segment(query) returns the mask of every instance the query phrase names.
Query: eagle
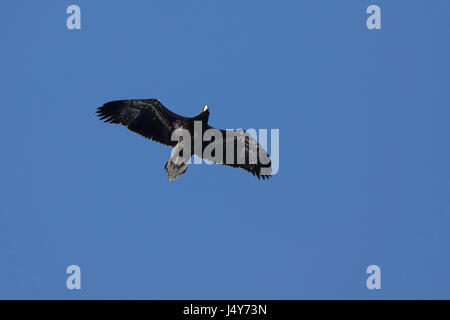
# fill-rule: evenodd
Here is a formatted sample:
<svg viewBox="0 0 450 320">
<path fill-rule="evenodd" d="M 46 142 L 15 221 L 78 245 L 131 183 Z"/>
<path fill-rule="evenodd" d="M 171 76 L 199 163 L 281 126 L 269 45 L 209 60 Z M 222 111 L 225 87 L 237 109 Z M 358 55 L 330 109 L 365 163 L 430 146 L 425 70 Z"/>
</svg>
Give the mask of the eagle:
<svg viewBox="0 0 450 320">
<path fill-rule="evenodd" d="M 97 108 L 97 116 L 106 123 L 121 124 L 144 137 L 168 146 L 172 147 L 171 155 L 164 167 L 171 182 L 186 172 L 190 156 L 195 155 L 208 161 L 246 170 L 258 178 L 268 179 L 272 176 L 271 160 L 266 150 L 249 134 L 241 130 L 222 130 L 211 127 L 208 123 L 210 111 L 207 104 L 199 114 L 193 117 L 184 117 L 177 114 L 164 107 L 162 103 L 156 99 L 133 99 L 131 100 L 117 100 L 108 102 Z M 206 139 L 207 135 L 212 137 Z"/>
</svg>

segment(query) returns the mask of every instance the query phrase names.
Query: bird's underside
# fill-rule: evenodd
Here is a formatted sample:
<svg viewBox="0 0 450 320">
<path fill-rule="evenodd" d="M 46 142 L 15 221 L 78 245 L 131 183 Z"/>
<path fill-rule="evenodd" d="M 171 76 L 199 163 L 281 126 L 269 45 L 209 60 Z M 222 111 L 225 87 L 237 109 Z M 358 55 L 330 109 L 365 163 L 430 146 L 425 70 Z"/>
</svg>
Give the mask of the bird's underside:
<svg viewBox="0 0 450 320">
<path fill-rule="evenodd" d="M 272 175 L 270 158 L 265 150 L 249 135 L 243 132 L 237 134 L 233 131 L 216 129 L 208 125 L 209 111 L 207 106 L 196 116 L 191 118 L 183 117 L 172 112 L 166 108 L 157 99 L 145 99 L 143 100 L 119 100 L 106 103 L 97 109 L 97 113 L 100 119 L 108 123 L 122 124 L 131 130 L 147 138 L 172 147 L 171 155 L 164 167 L 171 181 L 185 173 L 188 165 L 188 161 L 193 154 L 210 161 L 244 169 L 259 178 L 268 179 Z M 201 138 L 206 130 L 212 129 L 224 138 L 211 143 L 201 142 L 200 150 L 196 149 L 192 138 L 190 144 L 187 139 L 183 140 L 183 136 L 173 137 L 180 131 L 192 137 L 198 137 L 194 131 L 198 123 L 202 129 L 200 133 Z M 230 153 L 230 144 L 235 148 Z M 222 152 L 223 158 L 217 157 Z M 214 150 L 209 152 L 212 145 Z M 186 152 L 188 146 L 190 151 Z"/>
</svg>

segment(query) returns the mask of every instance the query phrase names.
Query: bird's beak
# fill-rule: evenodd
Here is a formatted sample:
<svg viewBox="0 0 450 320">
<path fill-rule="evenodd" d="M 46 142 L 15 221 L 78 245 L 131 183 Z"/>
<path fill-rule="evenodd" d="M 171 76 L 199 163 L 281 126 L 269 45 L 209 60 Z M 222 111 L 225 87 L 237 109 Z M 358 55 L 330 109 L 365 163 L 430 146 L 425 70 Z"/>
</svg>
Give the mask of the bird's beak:
<svg viewBox="0 0 450 320">
<path fill-rule="evenodd" d="M 203 107 L 203 112 L 207 111 L 208 109 L 208 105 L 205 105 L 204 109 Z"/>
</svg>

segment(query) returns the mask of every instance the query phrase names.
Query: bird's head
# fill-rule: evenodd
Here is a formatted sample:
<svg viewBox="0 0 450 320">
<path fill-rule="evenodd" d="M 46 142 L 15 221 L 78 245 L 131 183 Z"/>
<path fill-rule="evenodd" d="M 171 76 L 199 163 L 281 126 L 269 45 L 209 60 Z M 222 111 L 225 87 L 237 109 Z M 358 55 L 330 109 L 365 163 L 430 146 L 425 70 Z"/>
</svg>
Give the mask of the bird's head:
<svg viewBox="0 0 450 320">
<path fill-rule="evenodd" d="M 200 120 L 204 123 L 207 123 L 209 118 L 209 109 L 208 105 L 205 105 L 200 114 L 197 115 L 194 119 Z"/>
</svg>

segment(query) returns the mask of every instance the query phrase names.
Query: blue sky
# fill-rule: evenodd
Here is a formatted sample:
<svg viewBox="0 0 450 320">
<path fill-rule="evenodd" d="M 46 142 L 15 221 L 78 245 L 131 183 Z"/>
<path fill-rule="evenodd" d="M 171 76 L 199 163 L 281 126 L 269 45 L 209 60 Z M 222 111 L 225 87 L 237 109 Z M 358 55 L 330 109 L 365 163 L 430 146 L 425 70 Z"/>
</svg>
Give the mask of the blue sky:
<svg viewBox="0 0 450 320">
<path fill-rule="evenodd" d="M 0 86 L 2 91 L 0 217 L 0 298 L 79 299 L 434 299 L 450 298 L 449 213 L 450 174 L 448 84 L 450 49 L 448 15 L 450 4 L 447 0 L 423 1 L 163 1 L 2 1 L 0 13 Z M 191 165 L 184 176 L 170 183 L 163 168 L 171 150 L 118 126 L 106 125 L 96 119 L 94 110 L 106 101 L 129 98 L 156 98 L 177 113 L 188 116 L 197 115 L 206 103 L 211 107 L 210 124 L 220 128 L 275 128 L 280 130 L 280 172 L 269 181 L 259 181 L 245 171 L 220 166 Z M 366 9 L 372 3 L 382 7 L 382 30 L 366 29 Z M 72 264 L 81 266 L 82 290 L 67 290 L 65 269 Z M 73 3 L 81 6 L 82 30 L 66 29 L 66 8 Z M 381 266 L 381 290 L 366 289 L 366 267 L 373 264 Z"/>
</svg>

